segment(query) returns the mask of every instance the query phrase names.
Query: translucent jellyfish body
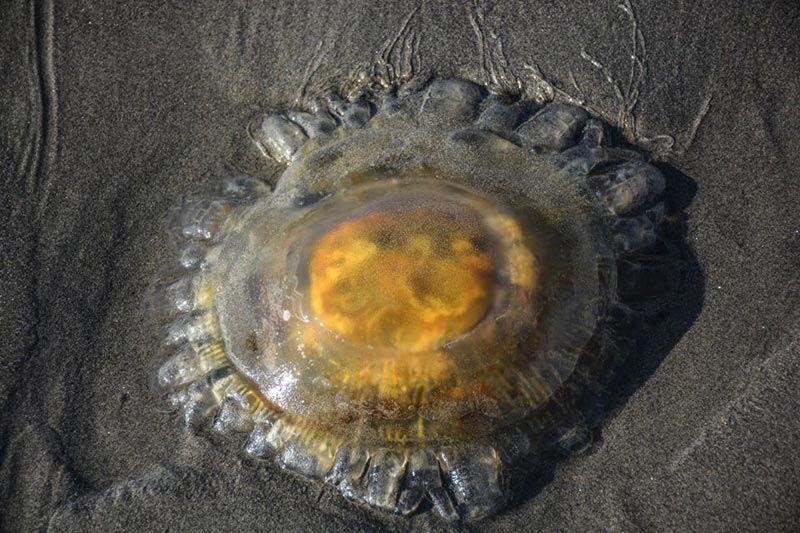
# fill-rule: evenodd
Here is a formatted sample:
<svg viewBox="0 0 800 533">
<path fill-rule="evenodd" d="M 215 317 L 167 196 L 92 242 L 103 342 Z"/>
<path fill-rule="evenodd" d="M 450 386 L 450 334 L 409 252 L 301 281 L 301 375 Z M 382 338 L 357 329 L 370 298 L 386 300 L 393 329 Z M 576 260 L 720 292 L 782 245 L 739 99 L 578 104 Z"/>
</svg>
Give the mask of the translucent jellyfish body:
<svg viewBox="0 0 800 533">
<path fill-rule="evenodd" d="M 636 296 L 637 277 L 651 272 L 652 262 L 631 269 L 636 257 L 657 244 L 657 227 L 663 217 L 664 176 L 638 152 L 606 145 L 604 125 L 577 107 L 554 103 L 532 112 L 530 102 L 508 102 L 465 80 L 439 80 L 402 97 L 386 95 L 346 102 L 332 94 L 318 99 L 306 110 L 265 115 L 251 126 L 251 135 L 265 155 L 286 165 L 273 191 L 255 178 L 234 180 L 220 198 L 186 202 L 172 224 L 186 241 L 180 255 L 180 275 L 161 292 L 169 322 L 164 342 L 171 354 L 161 365 L 157 379 L 190 426 L 208 421 L 215 431 L 247 433 L 244 450 L 257 458 L 273 458 L 281 467 L 337 486 L 345 497 L 401 514 L 431 507 L 446 519 L 476 519 L 496 513 L 509 499 L 509 471 L 516 463 L 581 430 L 580 403 L 618 351 L 619 327 L 632 312 L 624 300 Z"/>
</svg>

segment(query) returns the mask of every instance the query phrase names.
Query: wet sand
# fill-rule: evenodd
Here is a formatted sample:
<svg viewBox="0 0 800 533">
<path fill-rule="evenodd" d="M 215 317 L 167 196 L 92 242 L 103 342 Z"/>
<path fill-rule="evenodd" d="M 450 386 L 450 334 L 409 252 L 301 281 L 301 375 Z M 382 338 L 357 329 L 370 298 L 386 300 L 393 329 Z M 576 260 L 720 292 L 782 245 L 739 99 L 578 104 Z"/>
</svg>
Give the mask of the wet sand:
<svg viewBox="0 0 800 533">
<path fill-rule="evenodd" d="M 614 115 L 618 105 L 612 84 L 581 52 L 604 64 L 626 97 L 633 38 L 631 21 L 615 2 L 506 2 L 478 11 L 460 4 L 379 4 L 312 1 L 295 5 L 197 2 L 189 8 L 142 2 L 129 6 L 6 1 L 0 10 L 6 29 L 0 36 L 0 152 L 3 186 L 0 196 L 0 339 L 0 531 L 224 530 L 325 531 L 445 529 L 430 513 L 405 520 L 344 502 L 334 489 L 315 486 L 237 453 L 235 444 L 187 432 L 148 388 L 158 341 L 142 317 L 141 300 L 169 250 L 163 219 L 184 194 L 210 187 L 222 162 L 264 177 L 275 171 L 253 151 L 244 125 L 260 110 L 286 109 L 298 98 L 370 62 L 407 23 L 418 38 L 417 67 L 434 75 L 486 81 L 491 74 L 481 59 L 499 38 L 512 72 L 537 65 L 546 79 L 575 96 L 575 84 L 594 107 Z M 689 272 L 689 296 L 651 332 L 649 345 L 623 367 L 625 385 L 612 393 L 612 410 L 589 452 L 559 464 L 554 471 L 534 471 L 525 496 L 506 512 L 469 528 L 491 531 L 616 530 L 797 530 L 800 495 L 800 297 L 800 188 L 798 175 L 800 146 L 800 10 L 789 3 L 687 2 L 671 1 L 633 4 L 646 49 L 637 49 L 647 68 L 634 112 L 639 140 L 673 136 L 676 144 L 665 158 L 672 204 L 687 213 L 687 240 L 696 259 Z"/>
</svg>

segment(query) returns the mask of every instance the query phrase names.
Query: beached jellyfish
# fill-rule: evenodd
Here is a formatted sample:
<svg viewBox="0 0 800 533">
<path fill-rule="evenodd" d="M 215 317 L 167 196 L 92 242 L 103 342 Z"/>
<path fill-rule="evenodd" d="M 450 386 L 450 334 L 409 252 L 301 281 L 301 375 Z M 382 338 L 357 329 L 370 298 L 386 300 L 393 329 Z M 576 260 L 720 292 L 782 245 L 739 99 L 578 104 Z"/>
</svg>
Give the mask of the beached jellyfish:
<svg viewBox="0 0 800 533">
<path fill-rule="evenodd" d="M 267 114 L 251 125 L 250 134 L 264 154 L 286 166 L 273 190 L 259 179 L 240 177 L 229 182 L 220 198 L 186 201 L 172 221 L 184 239 L 176 270 L 183 273 L 163 285 L 160 308 L 168 318 L 164 344 L 171 354 L 161 365 L 156 378 L 188 425 L 209 423 L 215 431 L 245 433 L 244 450 L 255 457 L 274 459 L 281 467 L 337 486 L 345 497 L 401 514 L 413 513 L 423 503 L 446 519 L 474 520 L 496 513 L 508 500 L 512 467 L 550 446 L 578 447 L 589 423 L 584 407 L 626 341 L 638 302 L 649 299 L 664 256 L 657 229 L 664 216 L 664 177 L 640 152 L 608 144 L 606 127 L 579 107 L 556 102 L 537 109 L 531 102 L 509 100 L 467 80 L 437 80 L 409 94 L 369 95 L 347 102 L 332 93 L 316 99 L 306 110 Z"/>
</svg>

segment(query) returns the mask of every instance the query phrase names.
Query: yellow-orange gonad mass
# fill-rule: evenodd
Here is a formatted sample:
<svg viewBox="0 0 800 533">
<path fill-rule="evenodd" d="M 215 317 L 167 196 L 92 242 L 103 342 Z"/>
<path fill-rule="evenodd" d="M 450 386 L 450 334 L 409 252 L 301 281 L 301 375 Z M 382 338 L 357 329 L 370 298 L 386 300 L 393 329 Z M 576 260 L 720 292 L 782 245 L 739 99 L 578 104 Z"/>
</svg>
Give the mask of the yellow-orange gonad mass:
<svg viewBox="0 0 800 533">
<path fill-rule="evenodd" d="M 326 327 L 353 343 L 394 348 L 405 353 L 432 350 L 468 331 L 488 313 L 494 301 L 496 278 L 493 260 L 483 244 L 487 238 L 476 214 L 463 206 L 464 213 L 440 213 L 427 208 L 395 210 L 373 213 L 343 222 L 322 236 L 313 247 L 308 268 L 310 300 L 313 313 Z"/>
</svg>

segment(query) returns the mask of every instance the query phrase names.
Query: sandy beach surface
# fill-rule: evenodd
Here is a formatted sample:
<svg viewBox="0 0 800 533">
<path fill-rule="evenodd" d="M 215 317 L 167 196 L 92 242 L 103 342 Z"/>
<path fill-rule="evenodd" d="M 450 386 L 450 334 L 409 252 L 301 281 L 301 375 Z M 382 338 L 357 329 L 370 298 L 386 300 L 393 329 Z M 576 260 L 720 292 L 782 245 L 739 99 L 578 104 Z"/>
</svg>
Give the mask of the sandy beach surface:
<svg viewBox="0 0 800 533">
<path fill-rule="evenodd" d="M 687 213 L 687 241 L 693 253 L 686 297 L 652 335 L 648 346 L 624 367 L 626 385 L 612 392 L 613 409 L 588 452 L 558 464 L 552 472 L 532 472 L 529 492 L 502 514 L 463 529 L 487 531 L 796 531 L 800 525 L 800 159 L 800 8 L 793 2 L 682 1 L 634 2 L 634 20 L 615 2 L 355 2 L 351 1 L 139 3 L 12 1 L 0 5 L 0 176 L 0 531 L 291 531 L 446 530 L 431 513 L 404 519 L 345 502 L 335 489 L 311 484 L 239 453 L 235 444 L 187 431 L 148 388 L 158 341 L 142 316 L 142 298 L 169 251 L 163 217 L 184 195 L 210 186 L 223 162 L 263 177 L 276 170 L 254 152 L 244 127 L 258 111 L 288 108 L 309 92 L 346 77 L 359 65 L 369 65 L 405 26 L 415 31 L 418 68 L 439 77 L 459 77 L 484 82 L 492 75 L 484 59 L 500 42 L 509 69 L 519 75 L 538 70 L 548 81 L 612 117 L 634 96 L 629 85 L 632 53 L 647 65 L 634 109 L 637 139 L 663 149 L 669 135 L 675 144 L 661 155 L 669 179 L 670 201 Z M 633 50 L 637 29 L 645 46 Z"/>
</svg>

